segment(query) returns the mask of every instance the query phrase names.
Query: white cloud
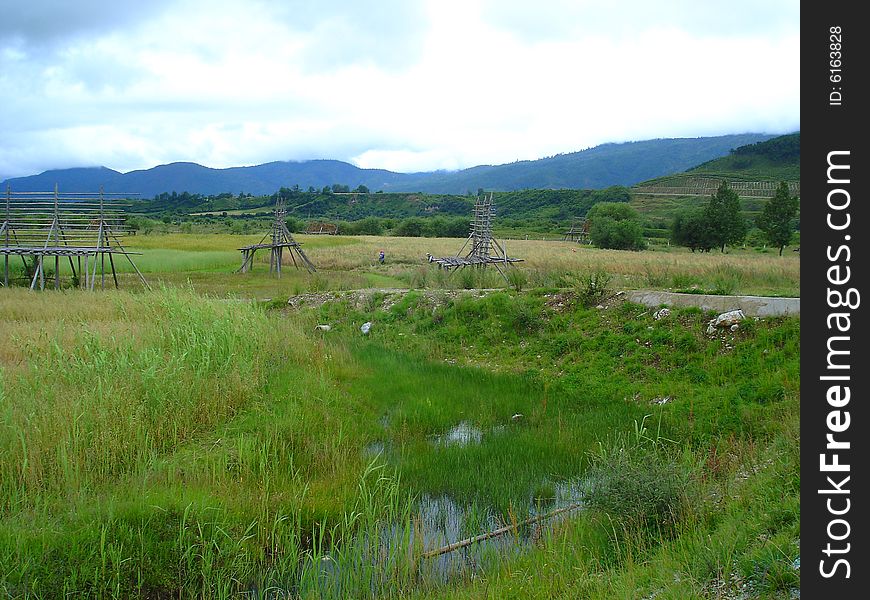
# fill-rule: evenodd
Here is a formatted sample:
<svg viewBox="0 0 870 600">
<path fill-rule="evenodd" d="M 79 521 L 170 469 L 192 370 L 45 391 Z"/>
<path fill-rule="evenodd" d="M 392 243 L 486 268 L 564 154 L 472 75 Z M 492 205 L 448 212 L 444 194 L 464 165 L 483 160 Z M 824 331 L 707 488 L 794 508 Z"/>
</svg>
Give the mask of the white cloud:
<svg viewBox="0 0 870 600">
<path fill-rule="evenodd" d="M 274 1 L 209 3 L 187 0 L 129 13 L 102 12 L 95 27 L 76 17 L 66 36 L 59 22 L 70 12 L 23 11 L 13 17 L 12 33 L 0 39 L 0 85 L 16 92 L 7 96 L 0 118 L 5 143 L 0 148 L 0 174 L 23 175 L 51 168 L 101 164 L 124 171 L 185 159 L 217 168 L 286 159 L 327 158 L 352 160 L 361 166 L 405 170 L 453 169 L 575 151 L 602 142 L 757 131 L 783 132 L 799 128 L 799 68 L 798 3 L 782 1 L 756 9 L 751 3 L 628 2 L 621 5 L 543 0 L 536 3 L 444 0 L 425 3 L 390 0 L 371 10 L 356 2 Z M 94 15 L 107 4 L 93 0 L 83 5 Z"/>
</svg>

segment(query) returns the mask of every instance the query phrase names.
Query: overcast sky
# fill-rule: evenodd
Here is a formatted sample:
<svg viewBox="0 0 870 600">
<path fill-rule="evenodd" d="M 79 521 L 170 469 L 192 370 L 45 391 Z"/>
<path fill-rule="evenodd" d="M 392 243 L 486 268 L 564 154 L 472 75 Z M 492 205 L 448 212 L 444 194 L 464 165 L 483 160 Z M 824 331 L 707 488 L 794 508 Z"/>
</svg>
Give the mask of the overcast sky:
<svg viewBox="0 0 870 600">
<path fill-rule="evenodd" d="M 0 0 L 0 178 L 33 174 L 52 168 L 103 165 L 124 172 L 176 161 L 191 161 L 216 168 L 285 160 L 336 158 L 361 166 L 406 171 L 462 168 L 479 164 L 495 164 L 579 150 L 605 142 L 749 132 L 785 133 L 799 129 L 799 0 L 632 0 L 607 2 L 587 0 L 154 0 L 131 2 L 120 0 Z"/>
</svg>

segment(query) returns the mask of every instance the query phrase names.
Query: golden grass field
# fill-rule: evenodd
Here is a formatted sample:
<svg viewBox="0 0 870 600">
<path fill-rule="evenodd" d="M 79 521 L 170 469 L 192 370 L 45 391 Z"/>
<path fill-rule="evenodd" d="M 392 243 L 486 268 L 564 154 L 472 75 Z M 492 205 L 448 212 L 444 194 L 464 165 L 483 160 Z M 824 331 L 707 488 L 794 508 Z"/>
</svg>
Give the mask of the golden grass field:
<svg viewBox="0 0 870 600">
<path fill-rule="evenodd" d="M 367 236 L 295 236 L 319 271 L 314 276 L 292 268 L 290 257 L 286 257 L 281 281 L 268 276 L 268 254 L 261 252 L 253 272 L 245 275 L 233 273 L 241 263 L 238 247 L 259 242 L 263 235 L 199 234 L 139 235 L 130 239 L 129 249 L 143 253 L 134 259 L 150 281 L 170 285 L 190 285 L 201 293 L 249 297 L 284 296 L 311 290 L 395 287 L 469 287 L 469 281 L 456 274 L 448 276 L 426 261 L 426 253 L 438 256 L 456 255 L 465 240 L 453 238 L 414 238 Z M 712 291 L 719 293 L 788 296 L 800 296 L 800 255 L 793 252 L 780 257 L 774 252 L 763 253 L 750 249 L 735 249 L 728 252 L 692 253 L 688 249 L 657 246 L 642 252 L 604 250 L 562 241 L 523 240 L 502 240 L 509 255 L 524 260 L 515 266 L 525 287 L 562 287 L 570 278 L 602 270 L 613 275 L 613 285 L 622 289 L 658 289 Z M 491 272 L 478 283 L 489 286 L 504 285 L 504 281 Z M 386 264 L 377 264 L 379 250 L 385 251 Z M 125 279 L 128 286 L 132 283 L 129 274 Z M 123 263 L 119 268 L 130 271 Z"/>
</svg>

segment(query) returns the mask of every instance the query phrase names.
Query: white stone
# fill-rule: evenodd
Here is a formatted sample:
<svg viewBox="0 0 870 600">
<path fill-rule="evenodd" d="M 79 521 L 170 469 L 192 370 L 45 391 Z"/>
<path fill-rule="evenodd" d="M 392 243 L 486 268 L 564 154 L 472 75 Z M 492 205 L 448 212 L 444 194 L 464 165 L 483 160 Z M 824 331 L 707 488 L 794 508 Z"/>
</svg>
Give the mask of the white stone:
<svg viewBox="0 0 870 600">
<path fill-rule="evenodd" d="M 738 309 L 723 313 L 717 316 L 713 323 L 714 327 L 729 327 L 746 319 L 746 317 L 742 310 Z"/>
</svg>

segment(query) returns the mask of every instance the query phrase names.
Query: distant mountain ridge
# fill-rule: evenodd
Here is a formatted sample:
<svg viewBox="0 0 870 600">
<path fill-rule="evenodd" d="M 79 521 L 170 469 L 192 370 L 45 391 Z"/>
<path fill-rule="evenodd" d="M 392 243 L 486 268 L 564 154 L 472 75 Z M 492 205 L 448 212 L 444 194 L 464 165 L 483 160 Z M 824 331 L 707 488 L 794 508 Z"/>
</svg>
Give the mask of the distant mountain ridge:
<svg viewBox="0 0 870 600">
<path fill-rule="evenodd" d="M 257 195 L 273 193 L 282 187 L 321 188 L 335 184 L 349 185 L 352 189 L 362 184 L 372 191 L 461 194 L 481 188 L 498 191 L 511 191 L 523 189 L 601 189 L 614 185 L 630 185 L 657 177 L 680 172 L 705 162 L 727 155 L 734 148 L 767 140 L 776 136 L 767 134 L 747 133 L 713 137 L 659 139 L 633 142 L 603 144 L 586 150 L 545 158 L 498 165 L 483 165 L 457 171 L 443 171 L 416 173 L 398 173 L 381 169 L 363 169 L 339 160 L 277 161 L 254 166 L 215 169 L 189 162 L 179 162 L 123 173 L 104 167 L 62 169 L 49 171 L 37 175 L 7 179 L 1 185 L 19 191 L 43 191 L 53 189 L 56 183 L 61 190 L 83 192 L 97 191 L 134 193 L 146 198 L 165 192 L 187 192 L 208 195 L 245 192 Z"/>
</svg>

